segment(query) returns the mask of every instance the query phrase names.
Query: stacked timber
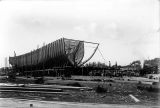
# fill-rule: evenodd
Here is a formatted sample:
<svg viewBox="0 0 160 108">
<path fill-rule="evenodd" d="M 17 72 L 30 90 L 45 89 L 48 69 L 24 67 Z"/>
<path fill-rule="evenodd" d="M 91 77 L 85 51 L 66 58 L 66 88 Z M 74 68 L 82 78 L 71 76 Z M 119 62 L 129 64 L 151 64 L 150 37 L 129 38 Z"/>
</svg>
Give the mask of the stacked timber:
<svg viewBox="0 0 160 108">
<path fill-rule="evenodd" d="M 28 53 L 26 53 L 22 55 L 11 57 L 9 57 L 9 63 L 13 66 L 17 68 L 22 68 L 27 69 L 28 67 L 32 67 L 33 69 L 37 68 L 39 69 L 44 68 L 44 67 L 49 69 L 50 68 L 56 67 L 71 66 L 78 66 L 81 62 L 83 58 L 84 54 L 84 42 L 82 41 L 69 39 L 63 38 L 60 39 L 53 42 L 43 46 L 44 47 L 39 48 Z"/>
</svg>

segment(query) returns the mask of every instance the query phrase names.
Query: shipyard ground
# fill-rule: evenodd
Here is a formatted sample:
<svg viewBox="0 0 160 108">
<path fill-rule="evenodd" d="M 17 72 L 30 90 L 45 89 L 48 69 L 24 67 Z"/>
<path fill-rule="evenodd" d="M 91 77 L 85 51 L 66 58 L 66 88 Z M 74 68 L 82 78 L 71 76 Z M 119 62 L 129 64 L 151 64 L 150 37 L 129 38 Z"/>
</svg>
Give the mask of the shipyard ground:
<svg viewBox="0 0 160 108">
<path fill-rule="evenodd" d="M 41 101 L 45 101 L 46 103 L 43 103 L 44 105 L 48 103 L 49 105 L 54 104 L 49 102 L 52 101 L 59 103 L 60 104 L 56 104 L 58 108 L 59 107 L 61 108 L 68 106 L 75 107 L 73 104 L 69 105 L 72 102 L 84 103 L 88 103 L 88 104 L 76 104 L 77 106 L 76 107 L 80 107 L 84 105 L 90 106 L 86 108 L 95 107 L 98 105 L 103 104 L 102 108 L 105 103 L 107 108 L 108 105 L 108 108 L 112 106 L 117 107 L 129 107 L 127 106 L 134 107 L 141 107 L 156 107 L 160 106 L 160 94 L 159 92 L 155 92 L 137 89 L 137 83 L 140 79 L 140 81 L 144 81 L 146 79 L 142 78 L 127 78 L 129 77 L 121 78 L 117 78 L 99 77 L 79 76 L 73 76 L 72 79 L 68 80 L 61 80 L 60 78 L 54 77 L 46 77 L 45 80 L 45 85 L 53 85 L 58 87 L 66 85 L 70 85 L 76 82 L 78 82 L 81 86 L 93 88 L 92 90 L 86 90 L 80 89 L 82 90 L 68 89 L 64 89 L 63 91 L 68 93 L 66 94 L 54 94 L 34 93 L 29 93 L 9 92 L 1 92 L 0 95 L 1 101 L 1 105 L 6 101 L 4 100 L 8 100 L 9 103 L 14 103 L 12 104 L 16 105 L 15 99 L 27 99 L 28 101 L 23 101 L 22 103 L 24 102 L 23 107 L 24 107 L 29 104 L 29 99 L 30 100 L 34 100 L 34 105 L 38 105 L 42 104 Z M 30 78 L 18 77 L 14 83 L 33 83 L 34 79 Z M 98 85 L 102 86 L 108 90 L 104 93 L 98 93 L 94 90 L 97 86 Z M 141 101 L 139 102 L 135 102 L 129 95 L 131 94 Z M 65 105 L 63 104 L 62 106 L 59 102 L 69 102 L 69 104 Z M 0 82 L 7 83 L 7 81 L 5 80 L 1 80 Z M 103 79 L 104 81 L 103 82 L 98 79 Z M 19 101 L 21 104 L 21 100 L 16 100 Z M 90 104 L 90 103 L 94 103 L 95 105 Z M 13 99 L 8 99 L 8 98 L 12 98 Z M 17 105 L 19 104 L 18 102 Z"/>
<path fill-rule="evenodd" d="M 40 101 L 34 100 L 18 99 L 4 98 L 0 98 L 0 108 L 76 108 L 74 107 L 79 108 L 151 108 L 151 106 L 134 105 L 130 106 L 132 105 L 127 105 L 111 104 L 105 104 L 89 103 L 83 103 L 69 102 L 65 102 L 49 101 Z M 157 106 L 152 106 L 152 107 L 156 108 L 160 108 Z"/>
</svg>

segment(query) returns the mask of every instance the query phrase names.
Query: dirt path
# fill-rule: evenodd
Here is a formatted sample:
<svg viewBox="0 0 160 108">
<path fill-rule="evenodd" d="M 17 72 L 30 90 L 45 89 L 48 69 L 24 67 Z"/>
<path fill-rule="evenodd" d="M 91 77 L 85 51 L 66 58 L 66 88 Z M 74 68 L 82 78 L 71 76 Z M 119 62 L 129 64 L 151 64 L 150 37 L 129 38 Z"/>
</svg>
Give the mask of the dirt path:
<svg viewBox="0 0 160 108">
<path fill-rule="evenodd" d="M 80 103 L 70 102 L 66 102 L 50 101 L 44 101 L 30 100 L 20 99 L 4 98 L 0 98 L 0 108 L 32 108 L 30 107 L 35 108 L 83 108 L 81 107 L 86 108 L 150 108 L 149 106 L 135 105 L 127 105 L 111 104 L 103 104 L 87 103 Z M 153 106 L 151 107 L 158 108 L 159 108 L 159 106 Z"/>
</svg>

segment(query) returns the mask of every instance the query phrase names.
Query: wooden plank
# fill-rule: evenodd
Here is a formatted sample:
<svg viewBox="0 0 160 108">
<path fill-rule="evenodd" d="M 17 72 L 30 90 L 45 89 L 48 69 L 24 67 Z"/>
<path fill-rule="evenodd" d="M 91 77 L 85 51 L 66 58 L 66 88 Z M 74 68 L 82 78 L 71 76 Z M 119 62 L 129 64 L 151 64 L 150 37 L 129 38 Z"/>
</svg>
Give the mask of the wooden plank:
<svg viewBox="0 0 160 108">
<path fill-rule="evenodd" d="M 48 46 L 48 57 L 50 60 L 50 47 L 51 43 L 49 43 Z"/>
<path fill-rule="evenodd" d="M 129 96 L 136 102 L 140 102 L 140 100 L 135 97 L 131 94 Z"/>
<path fill-rule="evenodd" d="M 52 48 L 51 55 L 52 53 L 52 58 L 54 58 L 54 41 L 52 44 Z"/>
<path fill-rule="evenodd" d="M 56 48 L 55 42 L 53 42 L 53 51 L 52 54 L 54 59 L 56 55 L 55 49 L 56 51 L 55 46 Z"/>
<path fill-rule="evenodd" d="M 57 41 L 55 41 L 55 45 L 54 49 L 55 47 L 54 54 L 55 52 L 55 57 L 57 57 Z"/>
<path fill-rule="evenodd" d="M 52 91 L 57 92 L 62 92 L 62 89 L 52 88 L 47 88 L 41 87 L 37 88 L 33 87 L 26 87 L 28 86 L 24 87 L 20 87 L 16 86 L 18 87 L 12 86 L 1 86 L 0 90 L 17 90 L 30 91 L 50 91 L 54 92 Z"/>
<path fill-rule="evenodd" d="M 36 93 L 49 94 L 64 94 L 69 95 L 69 93 L 67 92 L 52 92 L 38 91 L 29 91 L 15 90 L 0 90 L 0 92 L 12 92 L 25 93 Z"/>
</svg>

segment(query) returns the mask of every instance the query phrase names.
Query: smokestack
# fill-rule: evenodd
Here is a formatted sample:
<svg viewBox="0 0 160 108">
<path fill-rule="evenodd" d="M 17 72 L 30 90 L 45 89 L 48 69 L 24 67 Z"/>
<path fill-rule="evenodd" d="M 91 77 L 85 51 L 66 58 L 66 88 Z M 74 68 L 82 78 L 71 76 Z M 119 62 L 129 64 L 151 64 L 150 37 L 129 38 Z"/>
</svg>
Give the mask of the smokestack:
<svg viewBox="0 0 160 108">
<path fill-rule="evenodd" d="M 14 57 L 16 57 L 16 52 L 14 50 Z"/>
<path fill-rule="evenodd" d="M 109 67 L 111 67 L 111 62 L 109 60 Z"/>
<path fill-rule="evenodd" d="M 37 45 L 37 49 L 39 49 L 39 45 Z"/>
<path fill-rule="evenodd" d="M 140 61 L 141 68 L 143 69 L 145 60 L 144 58 L 141 58 Z"/>
<path fill-rule="evenodd" d="M 144 64 L 144 60 L 141 60 L 141 67 L 143 70 Z"/>
<path fill-rule="evenodd" d="M 115 66 L 117 67 L 117 62 L 116 60 Z"/>
<path fill-rule="evenodd" d="M 9 66 L 7 64 L 7 57 L 5 57 L 5 67 Z"/>
</svg>

